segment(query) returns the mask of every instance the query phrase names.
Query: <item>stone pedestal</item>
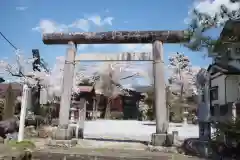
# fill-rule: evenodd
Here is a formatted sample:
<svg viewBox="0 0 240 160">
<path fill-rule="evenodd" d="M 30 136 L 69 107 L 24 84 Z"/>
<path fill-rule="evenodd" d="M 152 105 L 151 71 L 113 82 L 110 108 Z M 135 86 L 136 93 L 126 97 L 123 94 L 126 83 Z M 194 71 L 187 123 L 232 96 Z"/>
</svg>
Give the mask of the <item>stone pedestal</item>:
<svg viewBox="0 0 240 160">
<path fill-rule="evenodd" d="M 164 133 L 160 134 L 153 133 L 151 138 L 151 142 L 153 146 L 172 146 L 173 142 L 173 136 L 172 134 L 168 134 Z"/>
<path fill-rule="evenodd" d="M 54 134 L 52 138 L 56 140 L 71 140 L 73 137 L 73 128 L 71 127 L 58 127 L 55 134 Z"/>
<path fill-rule="evenodd" d="M 199 139 L 202 140 L 206 140 L 206 141 L 211 139 L 211 123 L 209 122 L 201 122 L 201 121 L 197 124 L 199 124 Z"/>
<path fill-rule="evenodd" d="M 68 147 L 68 148 L 76 146 L 78 142 L 76 139 L 72 139 L 70 140 L 49 140 L 47 144 L 49 146 L 53 146 L 64 147 Z"/>
<path fill-rule="evenodd" d="M 84 137 L 84 135 L 83 128 L 75 127 L 74 130 L 74 137 L 78 139 L 83 139 Z"/>
</svg>

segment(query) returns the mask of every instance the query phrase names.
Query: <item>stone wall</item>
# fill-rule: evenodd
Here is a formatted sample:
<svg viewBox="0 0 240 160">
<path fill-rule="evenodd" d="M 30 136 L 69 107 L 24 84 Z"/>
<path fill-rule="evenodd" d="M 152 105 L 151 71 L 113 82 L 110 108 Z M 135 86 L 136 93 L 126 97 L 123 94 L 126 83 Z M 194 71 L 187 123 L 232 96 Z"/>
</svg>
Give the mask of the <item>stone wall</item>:
<svg viewBox="0 0 240 160">
<path fill-rule="evenodd" d="M 30 151 L 26 151 L 21 149 L 13 148 L 15 147 L 10 147 L 4 144 L 0 144 L 0 159 L 3 160 L 30 160 L 32 159 L 32 155 Z"/>
</svg>

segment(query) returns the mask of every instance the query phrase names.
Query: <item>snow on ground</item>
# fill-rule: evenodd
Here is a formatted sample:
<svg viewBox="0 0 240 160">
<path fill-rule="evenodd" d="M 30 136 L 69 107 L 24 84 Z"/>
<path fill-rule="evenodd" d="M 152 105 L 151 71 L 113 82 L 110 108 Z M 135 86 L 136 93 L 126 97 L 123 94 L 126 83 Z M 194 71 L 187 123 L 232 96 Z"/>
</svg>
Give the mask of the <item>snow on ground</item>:
<svg viewBox="0 0 240 160">
<path fill-rule="evenodd" d="M 151 140 L 151 135 L 156 132 L 156 127 L 155 122 L 147 121 L 124 120 L 123 120 L 98 120 L 94 121 L 86 121 L 84 124 L 84 138 L 103 139 L 125 140 L 138 141 L 146 141 L 150 142 Z M 198 125 L 194 125 L 190 124 L 186 125 L 183 125 L 179 123 L 170 123 L 169 126 L 169 133 L 172 133 L 172 131 L 178 131 L 180 140 L 181 139 L 190 138 L 195 138 L 199 136 L 199 134 Z"/>
</svg>

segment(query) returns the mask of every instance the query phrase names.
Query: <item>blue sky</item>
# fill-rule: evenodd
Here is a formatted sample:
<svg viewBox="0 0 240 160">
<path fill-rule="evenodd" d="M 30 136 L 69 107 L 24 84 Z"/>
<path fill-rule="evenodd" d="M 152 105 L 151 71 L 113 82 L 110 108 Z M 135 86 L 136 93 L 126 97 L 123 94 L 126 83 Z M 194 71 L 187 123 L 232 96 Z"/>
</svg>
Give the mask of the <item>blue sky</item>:
<svg viewBox="0 0 240 160">
<path fill-rule="evenodd" d="M 187 27 L 183 20 L 187 17 L 189 8 L 192 4 L 192 0 L 139 0 L 123 0 L 119 1 L 107 0 L 80 0 L 63 1 L 51 0 L 41 0 L 37 1 L 29 0 L 0 0 L 0 31 L 15 45 L 24 52 L 25 57 L 31 57 L 31 50 L 36 48 L 40 50 L 41 55 L 50 66 L 54 64 L 56 57 L 65 55 L 66 46 L 48 46 L 43 44 L 41 35 L 41 31 L 82 31 L 92 31 L 123 30 L 181 30 L 187 28 Z M 203 53 L 191 51 L 178 44 L 164 44 L 165 62 L 167 62 L 167 57 L 172 53 L 177 52 L 181 52 L 188 56 L 194 66 L 206 67 L 211 61 L 210 59 L 203 58 Z M 132 44 L 134 45 L 91 45 L 79 47 L 78 54 L 89 52 L 116 52 L 136 50 L 148 50 L 149 46 L 142 46 Z M 0 37 L 0 46 L 1 50 L 0 59 L 14 57 L 14 49 Z M 101 21 L 98 20 L 100 16 Z"/>
</svg>

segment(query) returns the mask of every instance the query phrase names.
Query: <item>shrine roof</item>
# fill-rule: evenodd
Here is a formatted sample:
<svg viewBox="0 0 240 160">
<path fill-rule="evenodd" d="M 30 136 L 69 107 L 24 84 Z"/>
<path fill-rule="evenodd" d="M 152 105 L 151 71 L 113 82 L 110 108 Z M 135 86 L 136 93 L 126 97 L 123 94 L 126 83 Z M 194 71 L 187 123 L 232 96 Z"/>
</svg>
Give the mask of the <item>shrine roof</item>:
<svg viewBox="0 0 240 160">
<path fill-rule="evenodd" d="M 11 85 L 11 89 L 18 95 L 16 96 L 20 96 L 22 92 L 22 85 L 19 83 L 1 83 L 0 86 L 0 96 L 1 98 L 4 97 L 7 92 L 8 89 Z"/>
</svg>

